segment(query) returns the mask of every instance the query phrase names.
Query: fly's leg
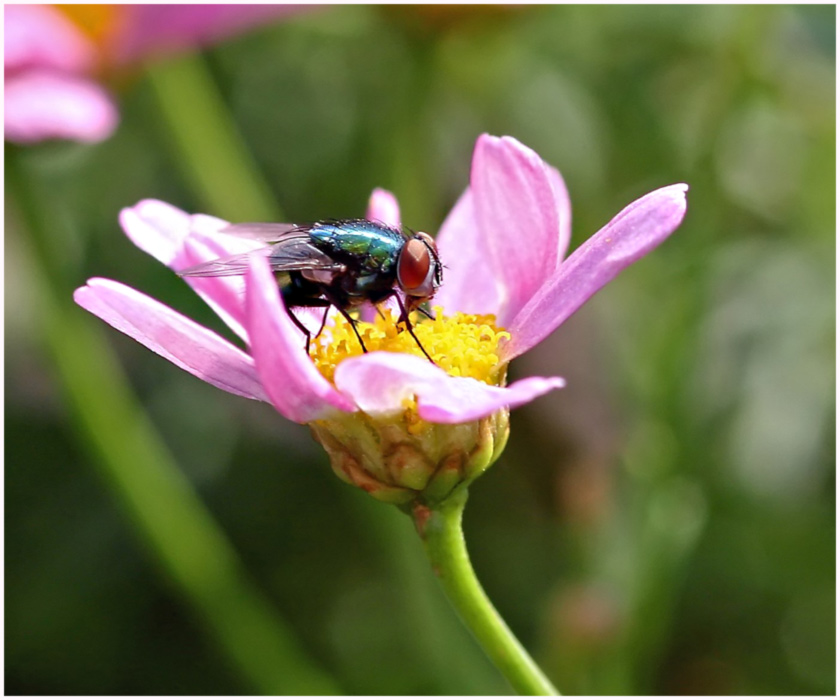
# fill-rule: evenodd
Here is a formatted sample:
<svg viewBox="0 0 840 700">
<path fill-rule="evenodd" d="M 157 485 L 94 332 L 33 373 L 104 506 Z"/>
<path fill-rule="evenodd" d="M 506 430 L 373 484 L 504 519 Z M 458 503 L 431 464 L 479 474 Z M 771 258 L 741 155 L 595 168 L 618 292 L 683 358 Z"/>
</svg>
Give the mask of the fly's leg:
<svg viewBox="0 0 840 700">
<path fill-rule="evenodd" d="M 357 338 L 364 353 L 368 352 L 360 334 L 359 333 L 356 325 L 356 321 L 351 317 L 347 311 L 337 305 L 336 307 L 338 310 L 349 324 L 352 328 Z"/>
<path fill-rule="evenodd" d="M 290 318 L 299 330 L 303 332 L 306 338 L 306 345 L 305 347 L 307 356 L 309 353 L 310 346 L 311 340 L 311 336 L 310 332 L 304 324 L 298 319 L 290 307 L 286 309 Z"/>
<path fill-rule="evenodd" d="M 351 326 L 359 342 L 364 353 L 368 352 L 360 334 L 359 333 L 356 325 L 356 321 L 351 317 L 347 311 L 339 307 L 336 307 L 343 316 Z"/>
<path fill-rule="evenodd" d="M 418 312 L 421 313 L 428 318 L 433 321 L 437 318 L 430 312 L 421 306 L 418 306 L 417 309 Z"/>
<path fill-rule="evenodd" d="M 321 324 L 318 331 L 314 337 L 316 339 L 320 336 L 324 329 L 326 324 L 330 306 L 326 305 L 325 312 Z"/>
<path fill-rule="evenodd" d="M 356 325 L 356 321 L 352 318 L 343 306 L 330 294 L 325 289 L 324 294 L 327 302 L 333 305 L 342 315 L 352 328 L 359 342 L 364 353 L 368 352 Z"/>
<path fill-rule="evenodd" d="M 432 364 L 436 364 L 434 361 L 422 345 L 414 332 L 413 327 L 410 321 L 408 313 L 399 294 L 394 294 L 400 308 L 401 314 L 398 322 L 404 322 L 406 328 L 423 353 Z"/>
<path fill-rule="evenodd" d="M 291 319 L 295 325 L 305 336 L 306 340 L 306 344 L 305 349 L 308 356 L 310 348 L 312 337 L 311 333 L 308 329 L 293 312 L 293 308 L 297 308 L 302 307 L 307 308 L 326 307 L 327 313 L 331 302 L 325 299 L 315 298 L 301 292 L 299 288 L 292 285 L 286 285 L 280 289 L 283 302 Z M 323 323 L 315 337 L 317 338 L 323 329 Z M 326 311 L 324 321 L 326 321 Z"/>
</svg>

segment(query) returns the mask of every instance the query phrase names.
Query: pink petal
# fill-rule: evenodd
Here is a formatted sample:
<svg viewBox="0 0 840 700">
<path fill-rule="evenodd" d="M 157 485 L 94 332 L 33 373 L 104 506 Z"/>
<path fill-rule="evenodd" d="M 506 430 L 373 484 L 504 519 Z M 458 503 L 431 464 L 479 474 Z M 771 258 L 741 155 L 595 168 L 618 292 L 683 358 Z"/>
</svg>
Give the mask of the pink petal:
<svg viewBox="0 0 840 700">
<path fill-rule="evenodd" d="M 377 187 L 372 193 L 369 201 L 366 216 L 368 220 L 380 222 L 390 226 L 399 228 L 401 224 L 400 211 L 398 202 L 395 196 L 391 192 Z"/>
<path fill-rule="evenodd" d="M 143 200 L 133 207 L 124 209 L 120 214 L 120 222 L 125 232 L 136 245 L 172 269 L 176 271 L 214 259 L 251 251 L 262 246 L 260 242 L 219 233 L 228 223 L 220 219 L 205 215 L 190 215 L 164 202 L 153 200 Z M 245 321 L 245 285 L 243 276 L 221 277 L 184 277 L 186 281 L 237 335 L 246 340 Z"/>
<path fill-rule="evenodd" d="M 443 267 L 443 283 L 432 303 L 442 305 L 446 314 L 451 315 L 457 311 L 476 314 L 499 313 L 500 294 L 496 277 L 487 254 L 484 238 L 475 218 L 474 198 L 469 187 L 459 199 L 442 225 L 436 241 Z"/>
<path fill-rule="evenodd" d="M 87 72 L 93 67 L 95 60 L 95 50 L 93 45 L 77 27 L 57 9 L 43 5 L 6 4 L 4 8 L 4 65 L 6 73 L 31 68 L 52 68 L 62 72 L 77 73 Z"/>
<path fill-rule="evenodd" d="M 119 221 L 125 233 L 135 245 L 167 266 L 171 265 L 181 250 L 184 242 L 190 232 L 190 215 L 171 205 L 161 201 L 149 199 L 140 201 L 133 207 L 123 209 L 119 216 Z"/>
<path fill-rule="evenodd" d="M 246 280 L 247 329 L 250 337 L 252 354 L 265 390 L 276 410 L 289 419 L 303 424 L 324 417 L 336 409 L 350 412 L 355 410 L 354 405 L 337 391 L 318 371 L 305 351 L 303 337 L 294 325 L 282 303 L 276 282 L 265 259 L 254 256 Z"/>
<path fill-rule="evenodd" d="M 508 328 L 513 338 L 503 349 L 503 360 L 507 361 L 523 353 L 544 339 L 577 310 L 590 297 L 626 267 L 652 250 L 666 239 L 681 223 L 685 213 L 687 184 L 676 184 L 652 192 L 630 204 L 597 233 L 579 247 L 542 286 L 531 301 L 518 313 Z"/>
<path fill-rule="evenodd" d="M 560 262 L 568 237 L 568 201 L 564 197 L 565 189 L 558 177 L 534 152 L 510 137 L 495 138 L 485 134 L 478 139 L 473 157 L 470 186 L 474 199 L 475 217 L 481 237 L 479 251 L 486 255 L 502 292 L 496 321 L 505 328 L 509 323 L 538 290 L 542 282 L 553 274 Z"/>
<path fill-rule="evenodd" d="M 563 177 L 557 169 L 547 165 L 547 171 L 556 202 L 559 225 L 559 236 L 557 244 L 557 258 L 558 264 L 563 260 L 566 254 L 571 237 L 571 204 L 569 195 Z"/>
<path fill-rule="evenodd" d="M 473 379 L 451 377 L 446 372 L 422 358 L 410 355 L 382 352 L 373 352 L 346 360 L 338 366 L 335 376 L 336 385 L 340 391 L 353 398 L 359 409 L 369 414 L 392 414 L 404 409 L 404 401 L 416 395 L 420 418 L 434 423 L 453 424 L 471 421 L 490 415 L 503 407 L 514 407 L 527 403 L 550 390 L 562 388 L 565 383 L 560 377 L 549 378 L 533 377 L 521 380 L 503 388 L 491 386 Z"/>
<path fill-rule="evenodd" d="M 126 6 L 122 32 L 116 36 L 111 49 L 119 61 L 134 61 L 154 53 L 165 53 L 210 44 L 259 25 L 268 23 L 299 11 L 302 6 L 283 4 L 250 5 L 246 4 L 142 4 Z"/>
<path fill-rule="evenodd" d="M 19 143 L 32 143 L 51 138 L 59 138 L 85 142 L 98 142 L 110 136 L 118 123 L 118 113 L 108 94 L 96 82 L 68 74 L 55 73 L 47 69 L 32 69 L 8 76 L 5 83 L 4 100 L 4 126 L 6 139 Z"/>
<path fill-rule="evenodd" d="M 267 400 L 256 372 L 253 361 L 249 356 L 214 333 L 168 307 L 129 287 L 107 279 L 94 278 L 88 281 L 87 286 L 77 289 L 74 294 L 75 301 L 84 308 L 181 368 L 216 387 L 243 397 L 265 401 Z"/>
<path fill-rule="evenodd" d="M 210 216 L 197 214 L 190 217 L 190 234 L 185 241 L 182 249 L 171 263 L 171 268 L 177 271 L 212 260 L 249 252 L 264 247 L 263 243 L 251 240 L 223 234 L 218 232 L 228 224 L 224 221 Z M 245 276 L 235 275 L 222 277 L 192 277 L 188 276 L 183 278 L 190 286 L 238 336 L 247 341 L 245 299 Z"/>
</svg>

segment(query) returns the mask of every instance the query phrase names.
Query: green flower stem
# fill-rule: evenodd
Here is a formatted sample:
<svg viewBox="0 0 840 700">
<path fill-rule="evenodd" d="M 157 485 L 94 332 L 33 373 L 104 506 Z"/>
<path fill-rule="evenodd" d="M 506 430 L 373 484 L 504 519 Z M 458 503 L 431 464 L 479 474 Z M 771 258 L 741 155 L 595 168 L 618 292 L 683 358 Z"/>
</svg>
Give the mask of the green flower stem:
<svg viewBox="0 0 840 700">
<path fill-rule="evenodd" d="M 188 54 L 165 62 L 156 62 L 146 65 L 146 75 L 155 95 L 175 153 L 175 160 L 185 179 L 201 202 L 204 211 L 230 221 L 283 221 L 282 213 L 240 133 L 201 54 Z"/>
<path fill-rule="evenodd" d="M 523 695 L 560 695 L 519 642 L 495 609 L 479 583 L 470 562 L 462 531 L 462 517 L 467 498 L 467 489 L 462 487 L 433 509 L 421 506 L 414 509 L 414 519 L 425 546 L 429 560 L 447 595 L 464 622 L 492 661 L 509 682 L 516 692 Z"/>
<path fill-rule="evenodd" d="M 116 358 L 99 329 L 72 301 L 66 273 L 50 251 L 62 249 L 51 237 L 60 237 L 60 228 L 50 215 L 50 208 L 25 172 L 14 148 L 6 146 L 6 181 L 14 195 L 15 210 L 27 230 L 21 243 L 29 259 L 31 286 L 36 298 L 41 333 L 52 356 L 58 380 L 77 427 L 95 458 L 93 462 L 155 559 L 193 609 L 199 622 L 209 629 L 233 668 L 238 670 L 254 691 L 264 694 L 325 694 L 338 692 L 331 679 L 302 651 L 292 629 L 282 620 L 267 597 L 253 584 L 236 552 L 177 466 L 135 399 Z"/>
</svg>

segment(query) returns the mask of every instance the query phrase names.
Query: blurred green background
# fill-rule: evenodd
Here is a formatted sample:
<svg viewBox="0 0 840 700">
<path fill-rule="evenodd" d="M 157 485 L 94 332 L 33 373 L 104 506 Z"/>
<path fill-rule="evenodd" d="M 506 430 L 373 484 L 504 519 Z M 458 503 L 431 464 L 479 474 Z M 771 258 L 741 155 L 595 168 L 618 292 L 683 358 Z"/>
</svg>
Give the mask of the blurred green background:
<svg viewBox="0 0 840 700">
<path fill-rule="evenodd" d="M 477 572 L 494 603 L 562 692 L 580 694 L 833 694 L 835 690 L 835 10 L 833 6 L 731 6 L 337 7 L 301 12 L 187 57 L 170 57 L 113 81 L 123 119 L 113 138 L 94 146 L 55 142 L 14 151 L 49 224 L 37 257 L 18 194 L 7 191 L 5 254 L 5 689 L 12 694 L 238 694 L 254 692 L 253 680 L 157 554 L 114 484 L 44 341 L 45 315 L 33 260 L 51 258 L 50 279 L 64 300 L 91 275 L 127 283 L 230 336 L 181 280 L 129 243 L 116 222 L 120 208 L 154 196 L 184 209 L 225 216 L 189 175 L 167 108 L 191 118 L 190 70 L 199 67 L 222 102 L 287 220 L 361 216 L 372 187 L 387 187 L 400 198 L 406 225 L 435 232 L 467 182 L 472 147 L 480 132 L 513 135 L 563 172 L 572 198 L 575 246 L 632 200 L 666 183 L 689 182 L 689 215 L 672 239 L 619 277 L 542 345 L 512 365 L 512 377 L 559 374 L 569 387 L 513 412 L 511 444 L 496 466 L 473 486 L 464 528 Z M 503 694 L 509 689 L 457 620 L 434 580 L 408 517 L 337 480 L 305 427 L 286 422 L 269 407 L 216 391 L 68 303 L 54 317 L 94 327 L 117 354 L 142 410 L 238 555 L 250 594 L 267 599 L 290 644 L 346 694 Z M 244 624 L 244 653 L 258 665 L 262 642 Z M 196 543 L 176 526 L 167 534 L 188 553 Z M 129 438 L 116 429 L 102 439 L 131 451 Z M 108 390 L 89 398 L 108 416 Z M 53 346 L 75 348 L 71 331 Z M 167 83 L 182 100 L 162 97 Z M 192 135 L 204 134 L 200 112 Z"/>
</svg>

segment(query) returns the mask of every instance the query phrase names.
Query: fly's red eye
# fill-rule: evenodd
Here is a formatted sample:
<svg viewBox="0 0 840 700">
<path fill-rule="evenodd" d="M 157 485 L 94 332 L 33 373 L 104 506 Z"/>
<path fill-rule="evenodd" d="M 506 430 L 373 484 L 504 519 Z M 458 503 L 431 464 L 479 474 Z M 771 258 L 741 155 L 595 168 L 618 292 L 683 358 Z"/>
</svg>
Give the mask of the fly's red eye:
<svg viewBox="0 0 840 700">
<path fill-rule="evenodd" d="M 398 279 L 401 287 L 406 291 L 418 288 L 426 281 L 431 265 L 431 256 L 425 243 L 416 238 L 408 241 L 401 252 L 398 263 Z"/>
</svg>

